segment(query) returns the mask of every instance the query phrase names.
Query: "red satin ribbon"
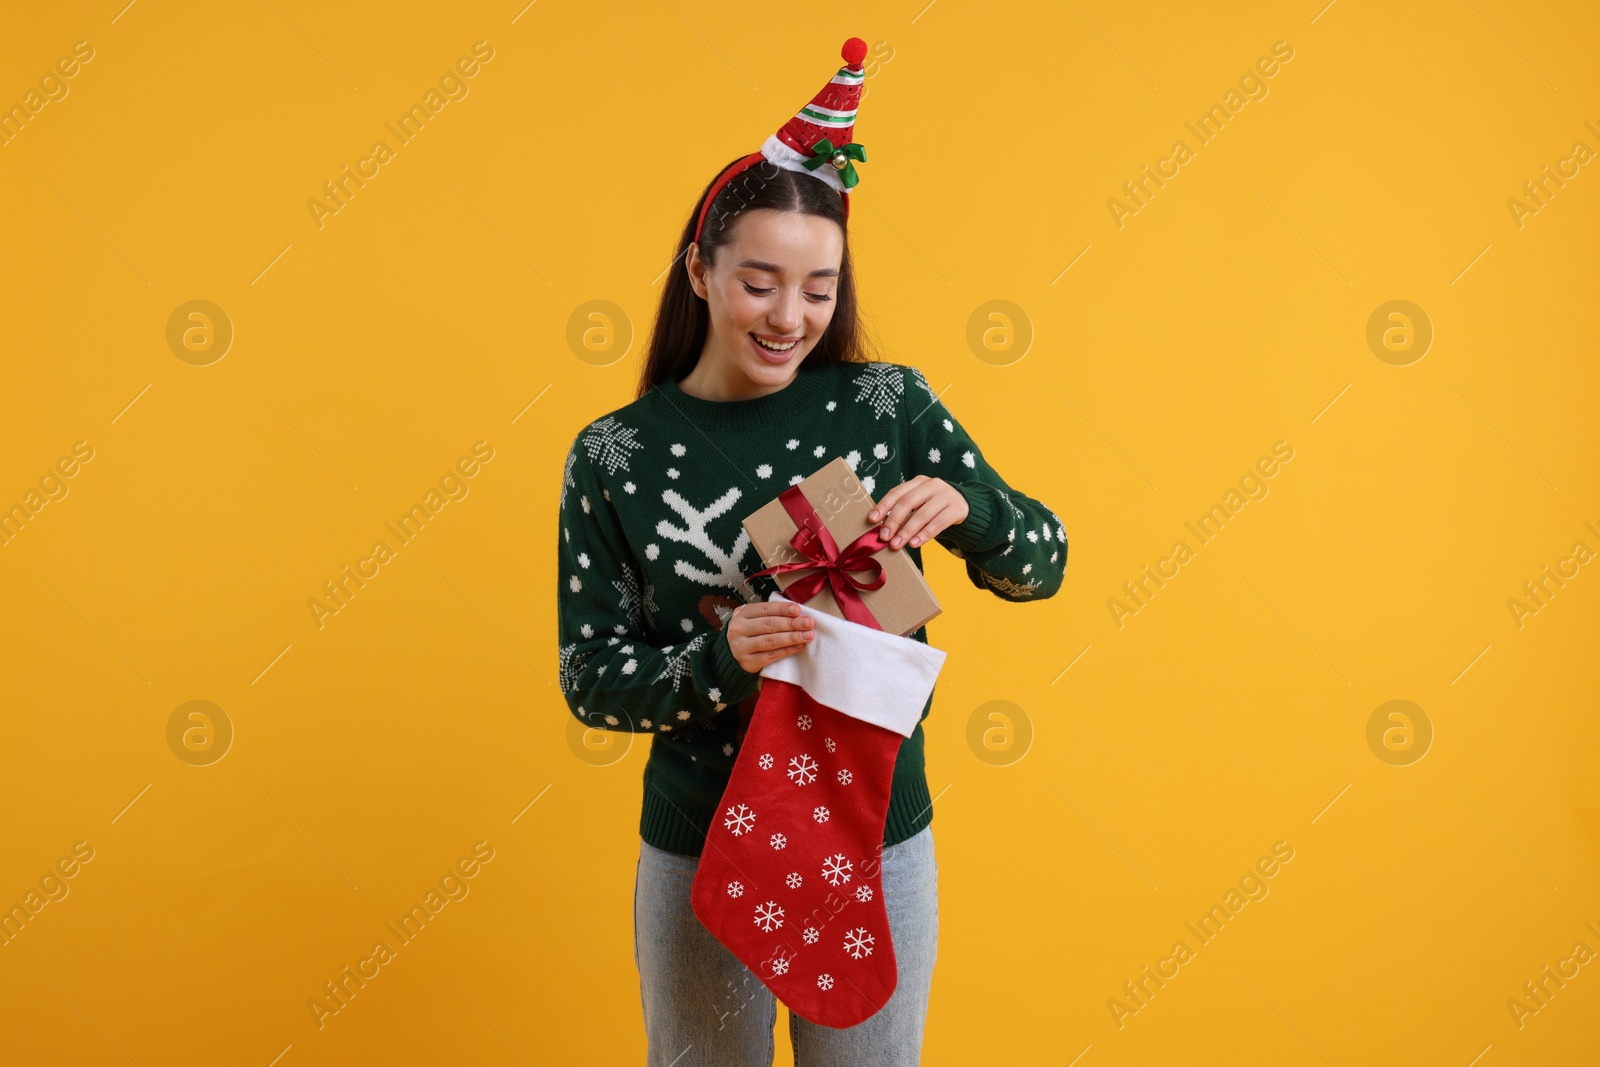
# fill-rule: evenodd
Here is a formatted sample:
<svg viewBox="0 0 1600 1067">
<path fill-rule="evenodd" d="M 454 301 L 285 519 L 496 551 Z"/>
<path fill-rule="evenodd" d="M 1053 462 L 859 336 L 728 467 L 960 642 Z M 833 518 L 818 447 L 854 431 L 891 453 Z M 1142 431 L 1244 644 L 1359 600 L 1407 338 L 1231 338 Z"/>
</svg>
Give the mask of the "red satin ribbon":
<svg viewBox="0 0 1600 1067">
<path fill-rule="evenodd" d="M 754 573 L 751 578 L 788 571 L 809 570 L 814 572 L 796 580 L 783 590 L 783 596 L 804 604 L 827 584 L 846 619 L 876 629 L 883 629 L 862 599 L 860 590 L 874 590 L 883 586 L 887 578 L 881 563 L 872 556 L 889 545 L 879 534 L 880 527 L 876 525 L 841 551 L 824 523 L 797 484 L 785 490 L 778 497 L 798 528 L 789 543 L 806 560 L 772 566 Z M 876 578 L 869 582 L 857 578 L 849 572 L 875 572 Z"/>
</svg>

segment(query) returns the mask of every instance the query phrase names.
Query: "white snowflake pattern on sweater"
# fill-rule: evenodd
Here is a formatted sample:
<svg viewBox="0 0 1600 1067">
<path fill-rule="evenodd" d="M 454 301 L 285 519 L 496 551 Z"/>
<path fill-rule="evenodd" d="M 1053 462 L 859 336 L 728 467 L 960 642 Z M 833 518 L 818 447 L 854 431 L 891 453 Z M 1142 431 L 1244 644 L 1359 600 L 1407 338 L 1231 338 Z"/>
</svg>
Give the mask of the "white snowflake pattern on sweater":
<svg viewBox="0 0 1600 1067">
<path fill-rule="evenodd" d="M 629 470 L 629 453 L 644 448 L 643 444 L 637 440 L 639 430 L 624 425 L 614 416 L 606 416 L 591 423 L 581 439 L 591 461 L 603 465 L 608 475 L 613 474 L 619 468 L 625 471 Z"/>
<path fill-rule="evenodd" d="M 682 678 L 692 670 L 691 654 L 701 648 L 707 639 L 707 635 L 701 634 L 686 644 L 682 650 L 667 658 L 660 672 L 652 680 L 652 685 L 660 682 L 664 679 L 670 678 L 672 691 L 676 692 L 679 688 Z M 685 719 L 690 717 L 690 713 L 681 710 L 677 716 Z M 670 652 L 673 646 L 667 646 L 662 652 Z"/>
<path fill-rule="evenodd" d="M 559 648 L 559 664 L 558 687 L 564 693 L 576 692 L 576 683 L 590 654 L 578 652 L 579 644 L 575 642 Z"/>
<path fill-rule="evenodd" d="M 754 427 L 696 427 L 651 395 L 594 421 L 576 434 L 561 471 L 558 583 L 560 686 L 575 714 L 588 725 L 650 733 L 660 739 L 651 751 L 681 747 L 702 765 L 726 768 L 737 722 L 721 712 L 755 693 L 761 680 L 734 664 L 723 632 L 736 605 L 762 600 L 777 584 L 771 577 L 745 578 L 764 565 L 739 522 L 790 484 L 796 484 L 832 455 L 843 455 L 872 496 L 919 475 L 941 478 L 961 491 L 970 505 L 969 521 L 944 530 L 936 539 L 965 565 L 972 583 L 1010 601 L 1053 596 L 1067 561 L 1067 537 L 1058 515 L 1004 481 L 915 366 L 876 362 L 830 369 L 819 397 L 792 418 Z M 810 767 L 787 781 L 809 789 Z M 826 767 L 830 783 L 840 768 Z M 768 773 L 788 776 L 775 764 Z"/>
<path fill-rule="evenodd" d="M 865 363 L 854 380 L 857 388 L 856 403 L 866 402 L 872 407 L 875 419 L 887 415 L 894 417 L 905 386 L 902 367 L 896 363 Z"/>
<path fill-rule="evenodd" d="M 654 600 L 654 585 L 645 584 L 641 591 L 640 580 L 633 568 L 626 564 L 621 564 L 622 580 L 613 582 L 620 596 L 620 608 L 627 616 L 634 630 L 643 630 L 646 612 L 653 616 L 658 610 Z"/>
<path fill-rule="evenodd" d="M 576 483 L 573 478 L 573 469 L 577 461 L 577 450 L 574 448 L 569 450 L 566 460 L 562 483 L 562 488 L 559 506 L 559 510 L 564 511 L 566 507 L 567 489 L 575 487 Z"/>
</svg>

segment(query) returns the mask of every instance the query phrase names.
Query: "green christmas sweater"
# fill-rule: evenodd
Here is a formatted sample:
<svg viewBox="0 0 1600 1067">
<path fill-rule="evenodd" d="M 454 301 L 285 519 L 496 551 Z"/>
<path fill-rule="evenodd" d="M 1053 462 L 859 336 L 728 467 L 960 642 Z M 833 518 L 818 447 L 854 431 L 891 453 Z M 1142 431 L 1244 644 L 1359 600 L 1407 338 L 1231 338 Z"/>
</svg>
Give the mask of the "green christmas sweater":
<svg viewBox="0 0 1600 1067">
<path fill-rule="evenodd" d="M 886 361 L 802 367 L 785 389 L 750 400 L 718 402 L 689 396 L 672 380 L 582 428 L 566 456 L 559 508 L 558 610 L 559 684 L 572 714 L 591 727 L 653 735 L 644 773 L 640 835 L 656 848 L 698 857 L 737 756 L 738 704 L 756 694 L 763 677 L 743 669 L 731 653 L 724 627 L 734 608 L 780 590 L 771 576 L 747 577 L 765 567 L 740 521 L 839 455 L 845 457 L 873 499 L 918 475 L 941 478 L 963 493 L 970 515 L 933 539 L 963 561 L 972 584 L 1010 602 L 1039 600 L 1054 595 L 1063 581 L 1068 546 L 1061 520 L 1048 506 L 1012 487 L 997 473 L 916 367 Z M 921 722 L 897 753 L 883 845 L 903 842 L 932 822 Z M 922 568 L 920 546 L 903 550 Z M 927 643 L 926 626 L 908 636 Z"/>
</svg>

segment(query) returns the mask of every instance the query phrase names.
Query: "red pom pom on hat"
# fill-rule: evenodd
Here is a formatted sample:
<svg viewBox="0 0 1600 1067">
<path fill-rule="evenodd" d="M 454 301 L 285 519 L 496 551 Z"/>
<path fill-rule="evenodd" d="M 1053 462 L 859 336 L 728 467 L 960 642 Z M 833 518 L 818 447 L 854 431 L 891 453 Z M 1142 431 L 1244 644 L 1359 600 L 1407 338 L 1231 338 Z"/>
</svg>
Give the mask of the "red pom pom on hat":
<svg viewBox="0 0 1600 1067">
<path fill-rule="evenodd" d="M 841 51 L 842 57 L 850 69 L 860 69 L 868 48 L 865 41 L 857 37 L 851 37 L 844 44 Z"/>
</svg>

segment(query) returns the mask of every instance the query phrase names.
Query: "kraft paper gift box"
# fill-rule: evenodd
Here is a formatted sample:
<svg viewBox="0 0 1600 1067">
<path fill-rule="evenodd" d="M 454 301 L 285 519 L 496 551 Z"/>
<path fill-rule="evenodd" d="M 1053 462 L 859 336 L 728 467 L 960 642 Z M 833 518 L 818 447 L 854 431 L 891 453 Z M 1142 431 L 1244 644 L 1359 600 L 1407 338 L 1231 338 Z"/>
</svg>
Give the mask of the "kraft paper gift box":
<svg viewBox="0 0 1600 1067">
<path fill-rule="evenodd" d="M 876 504 L 846 459 L 838 456 L 790 489 L 798 489 L 800 497 L 776 498 L 742 521 L 743 526 L 767 567 L 809 561 L 791 543 L 800 528 L 791 511 L 792 507 L 821 521 L 839 553 L 844 553 L 858 538 L 880 527 L 866 518 Z M 942 612 L 939 603 L 904 545 L 897 549 L 883 547 L 867 556 L 880 564 L 886 581 L 876 589 L 862 589 L 851 583 L 877 627 L 890 634 L 905 637 Z M 849 620 L 825 579 L 820 589 L 803 603 L 814 610 Z M 772 575 L 786 596 L 793 583 L 826 574 L 815 569 L 792 569 Z M 871 582 L 872 573 L 854 569 L 851 573 L 859 582 Z M 817 540 L 809 542 L 820 550 Z"/>
</svg>

